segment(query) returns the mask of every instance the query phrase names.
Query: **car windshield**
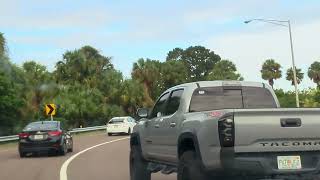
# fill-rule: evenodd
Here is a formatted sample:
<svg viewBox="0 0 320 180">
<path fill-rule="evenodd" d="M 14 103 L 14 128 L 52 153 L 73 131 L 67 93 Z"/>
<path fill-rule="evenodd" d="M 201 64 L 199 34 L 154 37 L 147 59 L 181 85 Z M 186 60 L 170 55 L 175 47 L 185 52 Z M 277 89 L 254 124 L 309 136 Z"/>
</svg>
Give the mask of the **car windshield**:
<svg viewBox="0 0 320 180">
<path fill-rule="evenodd" d="M 56 122 L 50 122 L 43 121 L 39 122 L 34 122 L 27 125 L 23 130 L 24 131 L 32 131 L 49 130 L 57 130 L 58 128 L 58 123 Z"/>
<path fill-rule="evenodd" d="M 114 118 L 116 119 L 111 119 L 109 122 L 109 124 L 114 124 L 123 123 L 125 119 L 123 118 Z"/>
</svg>

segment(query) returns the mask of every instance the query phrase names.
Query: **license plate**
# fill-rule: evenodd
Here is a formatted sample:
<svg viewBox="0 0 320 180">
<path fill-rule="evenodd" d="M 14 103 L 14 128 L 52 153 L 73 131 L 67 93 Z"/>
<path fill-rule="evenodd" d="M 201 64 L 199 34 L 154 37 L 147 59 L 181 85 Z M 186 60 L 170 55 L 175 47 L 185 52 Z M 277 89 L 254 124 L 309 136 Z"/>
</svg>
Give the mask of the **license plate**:
<svg viewBox="0 0 320 180">
<path fill-rule="evenodd" d="M 278 156 L 277 159 L 278 165 L 278 169 L 283 170 L 293 170 L 300 169 L 302 168 L 301 164 L 301 160 L 300 156 Z"/>
<path fill-rule="evenodd" d="M 36 140 L 40 140 L 43 139 L 43 135 L 34 135 L 34 139 Z"/>
</svg>

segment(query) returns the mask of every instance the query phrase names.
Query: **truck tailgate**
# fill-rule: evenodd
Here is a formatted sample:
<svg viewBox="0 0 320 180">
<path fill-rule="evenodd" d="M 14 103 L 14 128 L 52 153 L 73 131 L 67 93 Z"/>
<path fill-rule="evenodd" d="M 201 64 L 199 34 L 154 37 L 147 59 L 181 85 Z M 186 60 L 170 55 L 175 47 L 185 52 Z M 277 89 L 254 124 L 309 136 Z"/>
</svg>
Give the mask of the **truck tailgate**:
<svg viewBox="0 0 320 180">
<path fill-rule="evenodd" d="M 295 151 L 320 151 L 320 109 L 316 108 L 294 108 L 290 109 L 280 108 L 275 109 L 234 109 L 235 141 L 234 149 L 236 153 L 255 152 L 272 152 Z"/>
</svg>

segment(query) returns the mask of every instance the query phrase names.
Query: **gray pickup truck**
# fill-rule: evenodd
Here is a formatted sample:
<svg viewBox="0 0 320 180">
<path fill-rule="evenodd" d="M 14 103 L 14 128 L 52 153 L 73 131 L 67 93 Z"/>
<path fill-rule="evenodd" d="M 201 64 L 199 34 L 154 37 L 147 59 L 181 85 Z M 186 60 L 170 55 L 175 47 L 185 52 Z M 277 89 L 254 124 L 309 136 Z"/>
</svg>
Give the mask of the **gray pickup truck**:
<svg viewBox="0 0 320 180">
<path fill-rule="evenodd" d="M 177 171 L 177 180 L 233 179 L 237 179 L 284 178 L 313 179 L 320 172 L 320 109 L 312 108 L 280 108 L 277 98 L 271 87 L 265 83 L 234 81 L 203 81 L 179 85 L 169 89 L 162 94 L 155 104 L 152 110 L 142 108 L 138 110 L 137 114 L 141 118 L 138 124 L 134 127 L 130 142 L 131 149 L 130 156 L 130 172 L 131 180 L 151 180 L 151 174 L 160 171 L 166 175 Z"/>
</svg>

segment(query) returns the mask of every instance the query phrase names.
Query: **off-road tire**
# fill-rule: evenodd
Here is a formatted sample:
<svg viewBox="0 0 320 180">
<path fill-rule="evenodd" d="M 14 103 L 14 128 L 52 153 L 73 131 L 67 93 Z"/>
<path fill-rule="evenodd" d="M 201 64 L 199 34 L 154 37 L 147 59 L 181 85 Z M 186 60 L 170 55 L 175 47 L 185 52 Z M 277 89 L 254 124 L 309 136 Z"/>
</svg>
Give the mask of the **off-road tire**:
<svg viewBox="0 0 320 180">
<path fill-rule="evenodd" d="M 142 153 L 140 146 L 134 145 L 131 147 L 129 163 L 130 165 L 130 180 L 151 180 L 151 172 L 147 170 L 148 165 L 148 162 L 143 158 Z"/>
<path fill-rule="evenodd" d="M 205 173 L 202 167 L 200 158 L 198 157 L 194 151 L 187 151 L 183 153 L 179 160 L 178 167 L 177 180 L 209 180 L 209 176 Z"/>
</svg>

